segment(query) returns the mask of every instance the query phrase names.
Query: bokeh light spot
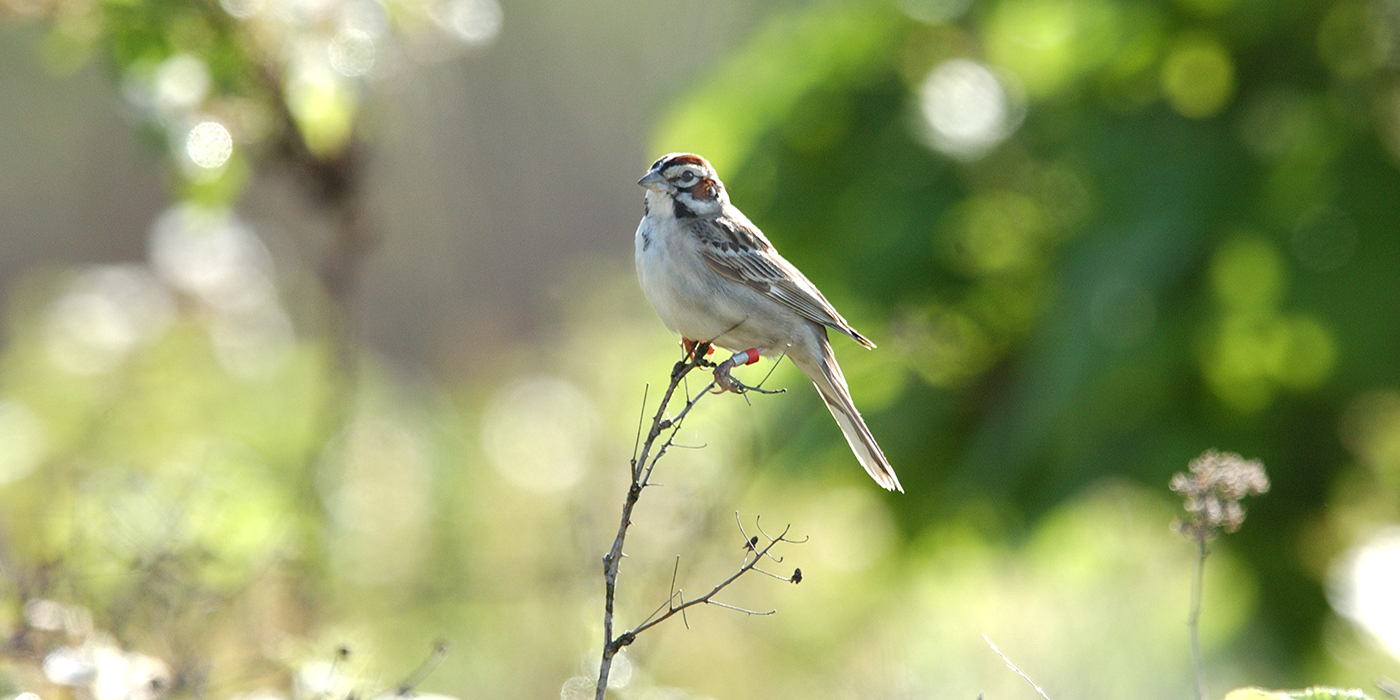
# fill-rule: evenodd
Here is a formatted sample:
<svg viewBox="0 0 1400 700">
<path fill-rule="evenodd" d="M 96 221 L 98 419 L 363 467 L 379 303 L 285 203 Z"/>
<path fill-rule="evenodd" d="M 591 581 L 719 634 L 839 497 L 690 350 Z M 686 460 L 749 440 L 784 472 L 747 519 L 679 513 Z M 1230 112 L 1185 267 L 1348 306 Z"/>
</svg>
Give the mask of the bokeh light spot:
<svg viewBox="0 0 1400 700">
<path fill-rule="evenodd" d="M 355 29 L 343 29 L 331 42 L 328 49 L 330 64 L 335 71 L 347 77 L 355 77 L 367 74 L 374 65 L 376 53 L 374 40 L 368 33 Z"/>
<path fill-rule="evenodd" d="M 1042 98 L 1056 94 L 1073 84 L 1088 72 L 1102 65 L 1113 57 L 1122 41 L 1123 31 L 1123 9 L 1119 4 L 1098 0 L 1005 0 L 994 7 L 985 24 L 984 35 L 987 55 L 992 63 L 1015 73 L 1031 97 Z"/>
<path fill-rule="evenodd" d="M 0 486 L 24 478 L 37 466 L 48 452 L 46 433 L 43 423 L 26 405 L 12 401 L 0 400 Z"/>
<path fill-rule="evenodd" d="M 458 40 L 470 46 L 484 46 L 490 44 L 501 31 L 503 23 L 503 11 L 497 0 L 449 0 L 441 11 L 442 15 L 440 21 Z"/>
<path fill-rule="evenodd" d="M 361 584 L 381 584 L 411 578 L 427 554 L 426 540 L 432 515 L 428 449 L 420 431 L 400 420 L 382 417 L 360 418 L 346 429 L 335 451 L 335 468 L 322 473 L 330 474 L 336 470 L 338 479 L 329 493 L 328 506 L 342 533 L 333 544 L 341 571 L 349 578 Z"/>
<path fill-rule="evenodd" d="M 249 381 L 263 380 L 273 376 L 291 356 L 296 340 L 295 330 L 290 318 L 280 306 L 270 304 L 238 312 L 219 315 L 210 320 L 209 333 L 217 361 L 230 376 Z"/>
<path fill-rule="evenodd" d="M 482 420 L 482 446 L 492 466 L 508 481 L 527 490 L 544 493 L 563 491 L 575 485 L 588 470 L 597 431 L 597 412 L 591 400 L 572 384 L 560 378 L 540 375 L 521 379 L 501 389 L 490 403 Z"/>
<path fill-rule="evenodd" d="M 93 375 L 108 372 L 116 368 L 138 344 L 149 341 L 165 332 L 174 315 L 174 303 L 165 287 L 143 268 L 133 265 L 96 267 L 78 276 L 65 294 L 55 301 L 49 310 L 45 329 L 49 356 L 58 367 L 76 375 Z"/>
<path fill-rule="evenodd" d="M 1343 414 L 1340 427 L 1341 439 L 1352 454 L 1392 484 L 1400 485 L 1400 392 L 1388 389 L 1366 392 L 1353 400 Z"/>
<path fill-rule="evenodd" d="M 596 689 L 596 680 L 585 676 L 575 676 L 566 680 L 561 687 L 560 700 L 590 700 L 595 697 Z M 611 677 L 609 684 L 611 686 Z"/>
<path fill-rule="evenodd" d="M 1299 390 L 1310 389 L 1319 385 L 1331 375 L 1337 355 L 1336 342 L 1330 329 L 1320 320 L 1304 314 L 1287 319 L 1288 344 L 1287 351 L 1276 378 L 1284 386 Z"/>
<path fill-rule="evenodd" d="M 155 73 L 155 99 L 158 106 L 168 112 L 194 109 L 205 99 L 211 86 L 211 79 L 208 69 L 200 59 L 188 54 L 176 54 L 160 64 Z"/>
<path fill-rule="evenodd" d="M 982 275 L 1026 268 L 1037 260 L 1047 228 L 1045 216 L 1034 198 L 1010 191 L 991 191 L 972 196 L 951 211 L 940 231 L 939 246 L 944 257 L 968 274 Z"/>
<path fill-rule="evenodd" d="M 944 387 L 954 386 L 976 375 L 984 369 L 991 358 L 990 343 L 986 330 L 966 315 L 947 309 L 936 308 L 928 311 L 911 310 L 901 315 L 890 324 L 890 331 L 896 348 L 909 366 L 930 385 Z"/>
<path fill-rule="evenodd" d="M 251 17 L 261 11 L 266 0 L 220 0 L 220 6 L 230 15 L 239 19 L 245 19 Z"/>
<path fill-rule="evenodd" d="M 1211 37 L 1195 35 L 1180 39 L 1170 50 L 1163 63 L 1162 72 L 1162 88 L 1168 102 L 1178 113 L 1190 118 L 1203 118 L 1215 115 L 1228 105 L 1235 92 L 1235 65 L 1227 49 L 1218 41 Z"/>
<path fill-rule="evenodd" d="M 345 83 L 344 77 L 331 68 L 323 52 L 315 59 L 304 57 L 298 61 L 285 88 L 287 105 L 308 148 L 317 155 L 327 157 L 339 153 L 351 136 L 354 116 L 357 106 L 355 95 Z"/>
<path fill-rule="evenodd" d="M 96 669 L 89 654 L 83 654 L 82 650 L 72 647 L 64 646 L 53 650 L 45 656 L 41 664 L 42 671 L 47 679 L 52 683 L 71 687 L 88 685 L 96 675 Z"/>
<path fill-rule="evenodd" d="M 1267 240 L 1248 234 L 1238 234 L 1221 245 L 1212 260 L 1209 273 L 1212 286 L 1218 299 L 1229 309 L 1239 311 L 1272 309 L 1281 299 L 1287 284 L 1287 272 L 1277 248 Z"/>
<path fill-rule="evenodd" d="M 972 0 L 899 0 L 899 6 L 907 15 L 916 20 L 931 24 L 943 24 L 956 19 L 964 14 L 972 4 Z"/>
<path fill-rule="evenodd" d="M 158 274 L 174 288 L 196 296 L 202 302 L 217 310 L 228 312 L 252 310 L 276 302 L 275 288 L 270 278 L 272 271 L 272 255 L 250 227 L 224 209 L 210 209 L 185 203 L 169 209 L 156 219 L 149 234 L 148 249 L 152 265 Z"/>
<path fill-rule="evenodd" d="M 920 108 L 929 129 L 931 145 L 939 151 L 959 159 L 970 160 L 980 158 L 1012 134 L 1019 125 L 1023 112 L 995 74 L 982 64 L 967 59 L 953 59 L 938 65 L 925 79 L 920 89 Z"/>
<path fill-rule="evenodd" d="M 1317 47 L 1319 56 L 1327 67 L 1340 77 L 1355 78 L 1373 71 L 1383 65 L 1393 46 L 1392 21 L 1379 15 L 1378 8 L 1369 3 L 1343 1 L 1336 4 L 1330 9 L 1318 27 Z"/>
<path fill-rule="evenodd" d="M 207 121 L 198 124 L 190 131 L 186 139 L 186 151 L 190 159 L 201 168 L 210 169 L 221 167 L 226 163 L 232 154 L 233 145 L 231 135 L 222 124 L 212 121 Z"/>
<path fill-rule="evenodd" d="M 634 674 L 634 665 L 624 649 L 614 656 L 613 663 L 608 680 L 608 689 L 619 689 L 627 687 L 630 683 Z"/>
<path fill-rule="evenodd" d="M 1256 316 L 1235 314 L 1228 316 L 1221 321 L 1204 364 L 1204 374 L 1217 397 L 1223 402 L 1239 412 L 1252 413 L 1264 409 L 1272 400 L 1276 390 L 1272 377 L 1280 373 L 1287 359 L 1289 338 L 1287 326 L 1278 318 L 1270 315 Z"/>
<path fill-rule="evenodd" d="M 1333 608 L 1379 641 L 1393 658 L 1400 659 L 1400 596 L 1396 596 L 1397 584 L 1400 580 L 1400 528 L 1393 527 L 1383 530 L 1349 553 L 1333 571 L 1328 595 Z"/>
</svg>

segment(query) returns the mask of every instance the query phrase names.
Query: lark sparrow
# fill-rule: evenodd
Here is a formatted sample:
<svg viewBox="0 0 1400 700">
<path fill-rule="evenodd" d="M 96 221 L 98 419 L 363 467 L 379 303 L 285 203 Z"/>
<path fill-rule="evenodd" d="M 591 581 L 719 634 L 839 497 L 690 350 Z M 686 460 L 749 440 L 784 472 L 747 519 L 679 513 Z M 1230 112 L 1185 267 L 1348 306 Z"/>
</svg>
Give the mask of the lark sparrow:
<svg viewBox="0 0 1400 700">
<path fill-rule="evenodd" d="M 779 255 L 761 231 L 733 206 L 714 169 L 700 156 L 678 152 L 658 159 L 638 184 L 645 188 L 646 212 L 635 234 L 635 260 L 641 287 L 667 328 L 683 336 L 688 348 L 698 341 L 749 354 L 736 364 L 753 363 L 760 356 L 787 356 L 813 382 L 862 466 L 884 489 L 904 491 L 895 473 L 850 398 L 846 382 L 828 341 L 827 328 L 835 329 L 869 349 L 876 346 L 849 325 L 820 292 L 800 271 Z M 725 387 L 724 376 L 732 362 L 721 365 L 716 376 Z"/>
</svg>

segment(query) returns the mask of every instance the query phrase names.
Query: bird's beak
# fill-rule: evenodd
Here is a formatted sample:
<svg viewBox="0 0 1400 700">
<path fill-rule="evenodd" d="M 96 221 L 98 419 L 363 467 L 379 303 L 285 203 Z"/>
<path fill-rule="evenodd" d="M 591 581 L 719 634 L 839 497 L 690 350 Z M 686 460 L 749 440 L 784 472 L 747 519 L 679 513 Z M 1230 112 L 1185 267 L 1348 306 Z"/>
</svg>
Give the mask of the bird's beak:
<svg viewBox="0 0 1400 700">
<path fill-rule="evenodd" d="M 666 180 L 658 170 L 652 170 L 639 180 L 637 184 L 643 187 L 654 191 L 661 192 L 668 188 Z"/>
</svg>

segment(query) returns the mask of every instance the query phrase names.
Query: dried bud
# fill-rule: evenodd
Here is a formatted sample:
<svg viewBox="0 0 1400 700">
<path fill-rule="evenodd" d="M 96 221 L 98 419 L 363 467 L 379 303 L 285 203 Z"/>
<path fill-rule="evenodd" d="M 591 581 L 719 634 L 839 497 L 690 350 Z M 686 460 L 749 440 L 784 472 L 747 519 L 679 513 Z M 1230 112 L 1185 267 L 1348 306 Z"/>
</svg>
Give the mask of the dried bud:
<svg viewBox="0 0 1400 700">
<path fill-rule="evenodd" d="M 1173 528 L 1188 538 L 1204 543 L 1214 538 L 1219 529 L 1232 533 L 1241 527 L 1245 518 L 1245 510 L 1240 502 L 1245 496 L 1265 494 L 1269 488 L 1269 483 L 1263 464 L 1256 460 L 1247 460 L 1234 453 L 1221 453 L 1212 449 L 1205 452 L 1190 463 L 1190 473 L 1176 473 L 1170 480 L 1170 490 L 1181 495 L 1187 515 L 1173 523 Z"/>
</svg>

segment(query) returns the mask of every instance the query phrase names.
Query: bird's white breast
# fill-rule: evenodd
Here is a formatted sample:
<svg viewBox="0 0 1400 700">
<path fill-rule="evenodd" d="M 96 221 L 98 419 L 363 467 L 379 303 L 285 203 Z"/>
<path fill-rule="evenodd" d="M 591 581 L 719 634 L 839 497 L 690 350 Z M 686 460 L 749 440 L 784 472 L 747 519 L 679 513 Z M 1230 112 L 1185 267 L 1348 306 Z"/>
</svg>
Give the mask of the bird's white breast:
<svg viewBox="0 0 1400 700">
<path fill-rule="evenodd" d="M 717 340 L 744 318 L 743 314 L 735 311 L 715 287 L 718 280 L 700 253 L 697 242 L 688 238 L 684 223 L 672 217 L 658 215 L 658 204 L 669 205 L 669 202 L 651 203 L 653 193 L 649 193 L 649 214 L 640 222 L 635 239 L 635 261 L 640 284 L 646 296 L 667 328 L 687 338 L 697 340 Z M 658 194 L 654 199 L 669 200 Z"/>
<path fill-rule="evenodd" d="M 650 215 L 644 217 L 639 224 L 635 238 L 635 262 L 640 285 L 645 295 L 665 324 L 673 332 L 680 332 L 677 292 L 674 273 L 667 270 L 674 265 L 671 236 L 675 228 L 674 219 L 662 220 Z"/>
</svg>

